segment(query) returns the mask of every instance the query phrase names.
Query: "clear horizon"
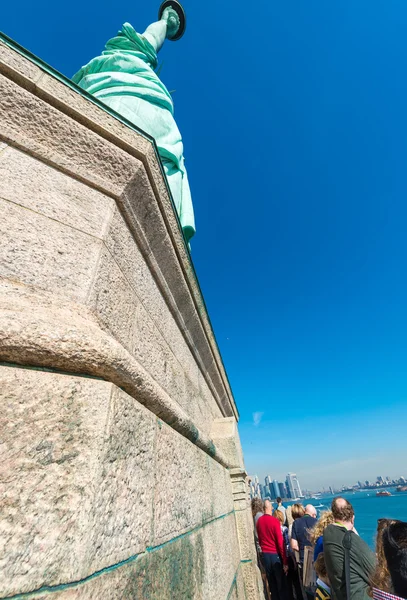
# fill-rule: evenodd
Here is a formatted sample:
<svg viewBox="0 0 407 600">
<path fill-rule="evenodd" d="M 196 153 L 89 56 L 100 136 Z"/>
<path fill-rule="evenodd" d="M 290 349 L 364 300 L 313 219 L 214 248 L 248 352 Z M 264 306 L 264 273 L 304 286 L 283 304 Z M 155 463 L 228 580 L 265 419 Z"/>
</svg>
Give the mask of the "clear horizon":
<svg viewBox="0 0 407 600">
<path fill-rule="evenodd" d="M 260 1 L 241 12 L 232 1 L 195 3 L 185 0 L 188 22 L 186 34 L 178 43 L 166 43 L 160 55 L 162 80 L 173 93 L 176 117 L 184 139 L 185 154 L 196 217 L 197 233 L 192 242 L 192 256 L 240 414 L 240 433 L 248 473 L 276 475 L 295 470 L 303 487 L 340 486 L 365 478 L 406 473 L 407 439 L 405 433 L 407 418 L 407 281 L 405 275 L 407 260 L 407 171 L 405 165 L 407 153 L 407 45 L 405 39 L 407 4 L 399 0 L 385 4 L 376 0 L 306 3 L 296 0 L 283 3 Z M 135 4 L 127 0 L 101 8 L 100 3 L 72 1 L 67 7 L 25 0 L 2 7 L 2 31 L 69 77 L 100 51 L 126 20 L 141 32 L 155 18 L 161 1 Z"/>
</svg>

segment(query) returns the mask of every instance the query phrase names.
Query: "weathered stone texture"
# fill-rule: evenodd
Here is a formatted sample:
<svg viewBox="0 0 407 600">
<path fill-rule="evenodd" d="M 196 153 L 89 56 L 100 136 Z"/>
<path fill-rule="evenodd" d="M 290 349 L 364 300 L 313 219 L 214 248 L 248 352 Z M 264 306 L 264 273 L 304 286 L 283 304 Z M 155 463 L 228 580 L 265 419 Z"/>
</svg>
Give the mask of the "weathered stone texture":
<svg viewBox="0 0 407 600">
<path fill-rule="evenodd" d="M 34 87 L 33 84 L 43 75 L 43 71 L 33 63 L 22 56 L 11 48 L 7 46 L 4 42 L 0 41 L 0 63 L 4 70 L 8 73 L 11 71 L 15 72 L 24 77 L 30 87 Z"/>
<path fill-rule="evenodd" d="M 245 596 L 246 600 L 257 600 L 264 597 L 264 592 L 261 580 L 260 572 L 255 562 L 250 562 L 246 563 L 242 562 L 241 565 L 242 578 L 244 582 Z"/>
<path fill-rule="evenodd" d="M 100 243 L 94 238 L 32 211 L 0 198 L 0 209 L 2 217 L 0 221 L 1 249 L 0 275 L 30 285 L 34 285 L 42 289 L 54 289 L 56 293 L 68 295 L 79 300 L 85 300 L 94 269 L 101 249 Z"/>
<path fill-rule="evenodd" d="M 67 116 L 12 81 L 0 75 L 0 117 L 3 122 L 1 134 L 4 139 L 22 148 L 55 164 L 68 173 L 72 173 L 102 189 L 118 196 L 139 169 L 145 170 L 140 161 Z"/>
<path fill-rule="evenodd" d="M 63 224 L 99 238 L 103 238 L 112 217 L 114 202 L 111 198 L 94 189 L 26 154 L 9 146 L 1 155 L 0 164 L 1 197 L 50 218 Z"/>
<path fill-rule="evenodd" d="M 217 419 L 213 421 L 211 432 L 211 437 L 227 458 L 230 465 L 236 468 L 244 468 L 243 456 L 236 421 L 232 416 L 227 418 Z M 240 483 L 243 494 L 247 497 L 247 490 L 246 483 L 243 479 Z M 236 492 L 236 485 L 235 487 L 235 494 Z"/>
<path fill-rule="evenodd" d="M 246 591 L 245 587 L 242 566 L 242 562 L 239 566 L 239 567 L 238 571 L 236 575 L 236 596 L 237 600 L 249 600 L 249 596 L 246 596 Z M 259 596 L 255 596 L 255 600 L 258 600 L 261 595 Z"/>
<path fill-rule="evenodd" d="M 154 519 L 154 529 L 153 546 L 158 545 L 191 529 L 214 517 L 227 514 L 233 510 L 233 501 L 229 474 L 224 468 L 202 452 L 193 444 L 181 436 L 175 434 L 170 428 L 162 426 L 159 431 L 157 438 L 157 456 L 155 476 Z M 167 456 L 171 456 L 170 462 Z"/>
<path fill-rule="evenodd" d="M 251 519 L 248 513 L 242 454 L 235 419 L 238 415 L 188 252 L 154 146 L 147 139 L 106 112 L 73 88 L 0 41 L 0 208 L 1 212 L 0 281 L 0 360 L 10 365 L 0 367 L 0 450 L 0 597 L 48 588 L 33 597 L 78 600 L 148 599 L 163 600 L 257 600 Z"/>
<path fill-rule="evenodd" d="M 2 446 L 0 539 L 2 544 L 0 552 L 1 577 L 0 592 L 2 596 L 34 589 L 44 584 L 53 585 L 80 579 L 98 570 L 143 550 L 149 542 L 152 507 L 152 490 L 149 480 L 154 453 L 155 418 L 123 392 L 106 382 L 83 378 L 0 366 L 1 385 L 0 390 L 2 408 L 0 434 Z"/>
<path fill-rule="evenodd" d="M 51 594 L 54 600 L 118 600 L 227 600 L 239 563 L 239 558 L 235 551 L 233 520 L 232 516 L 214 522 L 190 534 L 163 546 L 159 549 L 139 557 L 134 561 L 73 588 Z M 45 600 L 49 594 L 36 594 L 34 600 Z M 243 600 L 245 596 L 238 596 L 238 600 Z M 224 540 L 228 540 L 227 547 Z"/>
<path fill-rule="evenodd" d="M 0 591 L 4 595 L 83 579 L 91 574 L 202 526 L 212 519 L 230 514 L 209 526 L 215 531 L 227 524 L 228 554 L 224 556 L 223 542 L 209 536 L 203 559 L 209 570 L 206 584 L 209 590 L 215 585 L 211 578 L 213 561 L 236 565 L 240 560 L 229 474 L 224 468 L 179 434 L 155 418 L 124 392 L 106 382 L 79 377 L 8 367 L 0 367 L 3 414 L 1 420 L 0 435 L 6 450 L 1 479 L 7 483 L 1 491 L 3 514 L 0 523 L 1 538 L 4 542 L 2 568 L 8 574 Z M 214 593 L 208 597 L 221 598 Z"/>
<path fill-rule="evenodd" d="M 100 125 L 100 119 L 101 109 L 93 102 L 77 93 L 75 90 L 46 73 L 42 72 L 41 76 L 36 83 L 36 90 L 40 97 L 57 101 L 58 107 L 74 119 L 86 125 L 89 129 L 93 129 L 96 133 L 110 134 L 112 141 L 117 144 L 121 142 L 131 148 L 132 152 L 137 153 L 140 158 L 144 157 L 151 146 L 151 142 L 143 135 L 135 135 L 134 131 L 106 112 L 104 112 L 103 126 Z"/>
<path fill-rule="evenodd" d="M 184 336 L 180 329 L 137 246 L 121 214 L 116 209 L 106 242 L 107 247 L 115 258 L 117 264 L 140 301 L 148 315 L 144 313 L 142 321 L 148 329 L 147 341 L 152 339 L 153 335 L 152 331 L 156 330 L 155 337 L 159 342 L 153 346 L 153 355 L 156 348 L 160 348 L 165 355 L 161 361 L 161 365 L 165 362 L 176 365 L 177 376 L 181 378 L 181 386 L 187 387 L 178 395 L 180 403 L 200 425 L 205 432 L 209 433 L 213 419 L 220 416 L 220 410 L 214 399 L 190 349 Z M 133 349 L 149 371 L 148 363 L 153 367 L 160 366 L 151 364 L 151 350 L 138 343 L 136 348 L 133 343 Z M 172 354 L 172 358 L 167 355 L 164 345 L 167 345 Z M 167 383 L 162 384 L 167 390 Z"/>
</svg>

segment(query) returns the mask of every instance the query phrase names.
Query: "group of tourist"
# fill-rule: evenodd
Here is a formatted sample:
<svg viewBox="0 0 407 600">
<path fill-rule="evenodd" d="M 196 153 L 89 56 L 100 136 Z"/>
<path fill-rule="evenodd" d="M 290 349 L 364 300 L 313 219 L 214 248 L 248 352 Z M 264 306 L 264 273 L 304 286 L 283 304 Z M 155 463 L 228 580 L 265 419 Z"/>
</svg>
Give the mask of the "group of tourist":
<svg viewBox="0 0 407 600">
<path fill-rule="evenodd" d="M 284 507 L 281 498 L 277 498 L 277 505 L 274 509 L 270 500 L 262 501 L 256 498 L 252 500 L 252 511 L 255 527 L 255 536 L 260 568 L 264 577 L 265 597 L 274 600 L 303 600 L 307 599 L 326 600 L 390 600 L 407 599 L 407 522 L 387 519 L 379 519 L 375 554 L 359 536 L 355 527 L 355 518 L 353 506 L 345 498 L 337 497 L 332 502 L 331 510 L 324 511 L 318 520 L 315 507 L 311 504 L 304 506 L 300 504 Z M 304 585 L 304 574 L 310 567 L 316 574 L 313 585 Z"/>
</svg>

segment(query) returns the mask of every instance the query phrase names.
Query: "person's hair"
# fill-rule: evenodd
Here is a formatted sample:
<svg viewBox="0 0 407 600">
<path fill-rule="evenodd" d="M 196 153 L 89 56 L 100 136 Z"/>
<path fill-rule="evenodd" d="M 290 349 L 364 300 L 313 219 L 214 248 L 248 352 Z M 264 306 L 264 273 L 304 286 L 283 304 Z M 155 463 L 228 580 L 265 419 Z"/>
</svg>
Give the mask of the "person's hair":
<svg viewBox="0 0 407 600">
<path fill-rule="evenodd" d="M 327 579 L 328 578 L 328 574 L 324 557 L 324 553 L 322 552 L 321 552 L 314 563 L 314 568 L 317 575 L 319 577 L 323 579 Z"/>
<path fill-rule="evenodd" d="M 294 520 L 292 516 L 292 507 L 291 505 L 287 507 L 286 512 L 286 517 L 288 526 L 291 526 Z"/>
<path fill-rule="evenodd" d="M 285 516 L 282 511 L 278 510 L 275 510 L 273 514 L 274 517 L 278 518 L 282 526 L 285 522 Z"/>
<path fill-rule="evenodd" d="M 324 531 L 327 526 L 334 523 L 335 521 L 332 511 L 328 510 L 322 512 L 319 519 L 313 528 L 309 530 L 308 534 L 308 538 L 311 544 L 314 546 L 319 538 L 322 536 Z"/>
<path fill-rule="evenodd" d="M 295 503 L 295 504 L 292 505 L 292 516 L 293 520 L 295 520 L 303 516 L 304 516 L 305 512 L 303 505 Z"/>
<path fill-rule="evenodd" d="M 276 499 L 277 503 L 281 503 L 282 502 L 282 498 L 281 497 L 277 497 Z"/>
<path fill-rule="evenodd" d="M 263 512 L 263 501 L 259 498 L 253 498 L 251 501 L 251 506 L 252 514 L 253 518 L 258 512 Z"/>
<path fill-rule="evenodd" d="M 407 522 L 397 521 L 393 521 L 383 532 L 382 538 L 384 554 L 391 579 L 392 587 L 394 594 L 403 598 L 407 598 Z"/>
<path fill-rule="evenodd" d="M 368 589 L 369 596 L 373 597 L 373 588 L 375 588 L 385 592 L 391 593 L 392 586 L 391 585 L 391 579 L 384 552 L 383 541 L 383 536 L 384 532 L 390 525 L 396 521 L 388 519 L 379 519 L 378 523 L 376 539 L 376 552 L 377 560 L 376 567 L 370 579 L 370 586 Z"/>
<path fill-rule="evenodd" d="M 332 500 L 331 508 L 335 521 L 351 522 L 354 517 L 354 509 L 349 501 L 342 497 L 337 497 Z"/>
</svg>

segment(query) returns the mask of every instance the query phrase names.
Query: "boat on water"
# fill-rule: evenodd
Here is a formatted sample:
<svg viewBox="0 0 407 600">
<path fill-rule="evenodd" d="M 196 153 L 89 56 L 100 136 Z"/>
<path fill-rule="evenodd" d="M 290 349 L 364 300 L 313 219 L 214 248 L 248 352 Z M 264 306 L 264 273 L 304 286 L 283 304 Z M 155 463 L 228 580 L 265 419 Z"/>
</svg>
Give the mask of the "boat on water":
<svg viewBox="0 0 407 600">
<path fill-rule="evenodd" d="M 396 489 L 397 492 L 407 492 L 407 486 L 405 486 L 399 485 Z"/>
<path fill-rule="evenodd" d="M 388 491 L 384 490 L 382 491 L 378 491 L 376 494 L 377 497 L 387 496 L 391 496 L 392 494 Z"/>
</svg>

